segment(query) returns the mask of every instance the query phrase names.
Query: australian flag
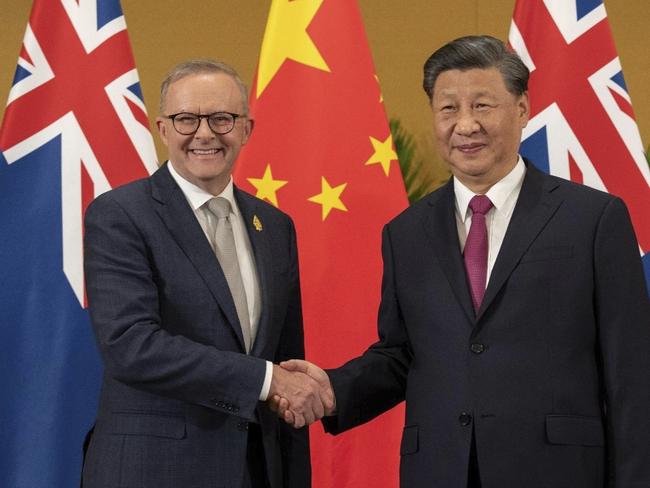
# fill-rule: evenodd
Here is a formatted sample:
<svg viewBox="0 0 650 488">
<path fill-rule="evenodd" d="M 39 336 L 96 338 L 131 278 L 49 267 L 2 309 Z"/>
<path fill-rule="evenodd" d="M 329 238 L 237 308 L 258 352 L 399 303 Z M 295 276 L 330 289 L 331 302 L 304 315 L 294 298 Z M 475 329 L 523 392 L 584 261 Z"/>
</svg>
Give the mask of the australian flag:
<svg viewBox="0 0 650 488">
<path fill-rule="evenodd" d="M 603 0 L 517 0 L 508 40 L 530 69 L 531 119 L 523 134 L 521 152 L 545 171 L 619 196 L 624 200 L 630 212 L 639 243 L 647 280 L 650 286 L 650 172 L 605 10 Z"/>
<path fill-rule="evenodd" d="M 0 132 L 0 220 L 2 227 L 0 253 L 1 284 L 0 289 L 0 416 L 2 450 L 0 457 L 0 486 L 13 488 L 78 487 L 84 436 L 94 421 L 101 371 L 101 367 L 85 306 L 82 239 L 84 209 L 93 198 L 113 187 L 150 174 L 156 167 L 156 158 L 143 99 L 119 0 L 34 0 Z"/>
</svg>

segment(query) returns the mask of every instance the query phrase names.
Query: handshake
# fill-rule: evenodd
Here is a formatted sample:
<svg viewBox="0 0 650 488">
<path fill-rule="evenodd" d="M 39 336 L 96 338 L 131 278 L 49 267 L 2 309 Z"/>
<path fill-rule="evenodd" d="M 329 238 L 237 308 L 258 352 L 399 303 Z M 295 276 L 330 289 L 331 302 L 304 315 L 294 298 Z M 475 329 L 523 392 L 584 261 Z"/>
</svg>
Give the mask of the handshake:
<svg viewBox="0 0 650 488">
<path fill-rule="evenodd" d="M 283 362 L 279 365 L 273 365 L 273 374 L 268 399 L 269 407 L 294 428 L 299 428 L 311 424 L 325 416 L 332 415 L 336 407 L 336 399 L 328 375 L 319 367 L 309 362 L 302 360 L 291 360 Z"/>
</svg>

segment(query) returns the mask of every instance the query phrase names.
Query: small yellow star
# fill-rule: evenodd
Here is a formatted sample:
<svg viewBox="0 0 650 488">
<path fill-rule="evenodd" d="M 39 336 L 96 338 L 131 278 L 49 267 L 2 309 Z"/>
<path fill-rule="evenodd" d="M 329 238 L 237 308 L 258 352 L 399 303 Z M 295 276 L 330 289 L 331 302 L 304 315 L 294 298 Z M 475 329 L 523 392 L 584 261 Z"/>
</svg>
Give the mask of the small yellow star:
<svg viewBox="0 0 650 488">
<path fill-rule="evenodd" d="M 389 135 L 387 139 L 382 142 L 370 136 L 369 138 L 372 144 L 375 153 L 366 161 L 365 165 L 377 164 L 381 164 L 382 167 L 386 176 L 389 176 L 390 167 L 390 163 L 395 160 L 397 160 L 397 155 L 393 147 L 392 135 Z"/>
<path fill-rule="evenodd" d="M 330 69 L 306 30 L 321 6 L 324 0 L 273 0 L 271 6 L 261 50 L 258 72 L 256 95 L 258 98 L 271 81 L 287 59 L 318 69 L 329 72 Z"/>
<path fill-rule="evenodd" d="M 261 199 L 265 199 L 278 208 L 278 202 L 276 192 L 281 188 L 287 184 L 287 181 L 281 180 L 274 180 L 271 171 L 270 164 L 267 164 L 264 174 L 262 178 L 246 178 L 257 190 L 256 196 Z"/>
<path fill-rule="evenodd" d="M 335 187 L 331 187 L 325 177 L 321 177 L 321 182 L 322 190 L 320 194 L 308 198 L 308 201 L 322 205 L 322 220 L 325 220 L 333 208 L 343 211 L 347 211 L 347 209 L 340 198 L 341 195 L 348 183 L 345 183 Z"/>
</svg>

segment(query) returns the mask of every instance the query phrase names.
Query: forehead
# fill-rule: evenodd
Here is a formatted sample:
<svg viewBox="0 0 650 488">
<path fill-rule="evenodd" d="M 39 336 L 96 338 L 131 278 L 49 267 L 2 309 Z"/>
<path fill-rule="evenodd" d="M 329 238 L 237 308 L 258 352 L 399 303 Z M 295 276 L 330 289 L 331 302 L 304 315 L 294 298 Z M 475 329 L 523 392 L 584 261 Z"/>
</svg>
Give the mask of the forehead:
<svg viewBox="0 0 650 488">
<path fill-rule="evenodd" d="M 164 103 L 167 110 L 175 112 L 182 111 L 204 112 L 221 111 L 240 112 L 243 102 L 241 92 L 238 84 L 231 76 L 225 73 L 200 73 L 189 75 L 179 79 L 170 84 L 165 97 Z"/>
<path fill-rule="evenodd" d="M 433 88 L 433 99 L 445 96 L 478 96 L 482 94 L 491 95 L 502 95 L 509 94 L 502 75 L 497 68 L 476 68 L 465 70 L 460 70 L 456 69 L 443 71 L 437 78 Z"/>
</svg>

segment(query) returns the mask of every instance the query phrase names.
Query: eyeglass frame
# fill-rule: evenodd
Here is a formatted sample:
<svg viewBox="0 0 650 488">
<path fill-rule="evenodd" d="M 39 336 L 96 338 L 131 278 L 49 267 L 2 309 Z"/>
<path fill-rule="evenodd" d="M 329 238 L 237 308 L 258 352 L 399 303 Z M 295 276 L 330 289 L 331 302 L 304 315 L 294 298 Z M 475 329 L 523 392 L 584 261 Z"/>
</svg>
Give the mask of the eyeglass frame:
<svg viewBox="0 0 650 488">
<path fill-rule="evenodd" d="M 224 111 L 219 111 L 208 114 L 198 114 L 190 112 L 180 112 L 168 115 L 163 115 L 164 118 L 170 119 L 176 132 L 182 135 L 191 135 L 196 134 L 200 128 L 202 119 L 206 119 L 208 127 L 215 135 L 224 135 L 233 131 L 238 118 L 242 119 L 247 118 L 247 114 L 240 114 Z M 214 130 L 209 121 L 211 117 L 218 114 L 227 114 L 233 118 L 233 123 L 231 128 L 225 132 L 218 132 Z M 191 115 L 198 118 L 198 123 L 196 128 L 194 131 L 186 133 L 179 131 L 175 124 L 175 118 L 181 115 Z"/>
</svg>

